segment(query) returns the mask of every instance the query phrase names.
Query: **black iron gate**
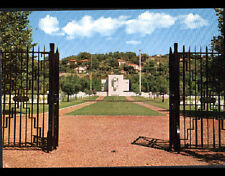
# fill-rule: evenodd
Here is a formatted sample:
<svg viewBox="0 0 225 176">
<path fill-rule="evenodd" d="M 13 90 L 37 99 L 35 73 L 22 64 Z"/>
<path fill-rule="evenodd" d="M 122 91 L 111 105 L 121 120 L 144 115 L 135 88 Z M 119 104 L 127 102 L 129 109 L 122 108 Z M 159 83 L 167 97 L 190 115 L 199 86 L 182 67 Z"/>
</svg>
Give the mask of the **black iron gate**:
<svg viewBox="0 0 225 176">
<path fill-rule="evenodd" d="M 183 45 L 183 52 L 178 52 L 178 44 L 174 43 L 174 53 L 170 47 L 169 63 L 170 69 L 170 149 L 174 148 L 177 152 L 182 148 L 196 148 L 219 149 L 224 149 L 225 145 L 225 128 L 224 124 L 225 114 L 225 70 L 225 65 L 224 56 L 221 54 L 213 51 L 209 51 L 207 46 L 203 53 L 201 48 L 197 52 L 196 47 L 192 53 L 189 47 L 188 52 Z"/>
<path fill-rule="evenodd" d="M 50 52 L 42 51 L 38 48 L 36 52 L 34 47 L 30 49 L 23 50 L 15 48 L 9 51 L 0 51 L 0 55 L 2 63 L 2 95 L 1 99 L 2 103 L 2 135 L 4 147 L 39 147 L 48 152 L 54 149 L 58 146 L 58 131 L 59 123 L 58 119 L 59 99 L 58 100 L 59 92 L 59 56 L 58 49 L 55 54 L 54 50 L 54 44 L 50 43 Z"/>
</svg>

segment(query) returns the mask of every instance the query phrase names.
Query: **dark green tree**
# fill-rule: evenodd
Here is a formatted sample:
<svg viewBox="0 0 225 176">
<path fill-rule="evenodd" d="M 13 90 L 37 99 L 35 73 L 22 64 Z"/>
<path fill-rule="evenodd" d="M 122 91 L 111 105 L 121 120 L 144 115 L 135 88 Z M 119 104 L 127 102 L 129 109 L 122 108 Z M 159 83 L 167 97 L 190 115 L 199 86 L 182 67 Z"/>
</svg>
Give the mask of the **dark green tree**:
<svg viewBox="0 0 225 176">
<path fill-rule="evenodd" d="M 169 89 L 168 83 L 169 85 L 168 79 L 167 81 L 166 77 L 162 76 L 158 76 L 156 81 L 157 81 L 158 84 L 157 89 L 158 89 L 157 92 L 159 92 L 160 95 L 163 95 L 162 98 L 162 102 L 164 102 L 164 98 L 164 94 L 168 93 Z"/>
<path fill-rule="evenodd" d="M 209 75 L 209 85 L 212 90 L 218 93 L 220 93 L 219 92 L 224 94 L 225 86 L 225 81 L 224 77 L 225 73 L 225 63 L 224 54 L 225 56 L 224 49 L 224 26 L 224 8 L 215 8 L 216 14 L 218 17 L 218 29 L 220 33 L 220 35 L 216 36 L 214 36 L 211 42 L 212 51 L 213 50 L 214 50 L 221 54 L 223 55 L 221 55 L 215 56 L 211 62 L 209 64 L 209 69 L 207 70 L 210 70 Z"/>
<path fill-rule="evenodd" d="M 80 80 L 78 76 L 76 75 L 72 76 L 63 77 L 60 82 L 61 82 L 61 90 L 67 94 L 67 100 L 69 103 L 69 96 L 75 94 L 77 94 L 81 89 Z"/>
<path fill-rule="evenodd" d="M 32 30 L 30 26 L 29 25 L 29 20 L 28 18 L 31 13 L 32 12 L 24 11 L 0 11 L 0 50 L 4 52 L 5 51 L 9 51 L 7 52 L 13 51 L 26 50 L 28 47 L 29 51 L 35 44 L 32 44 Z M 11 72 L 10 78 L 14 85 L 12 90 L 17 90 L 20 86 L 21 88 L 21 77 L 18 73 L 22 74 L 22 80 L 26 80 L 23 78 L 25 74 L 24 73 L 26 70 L 26 58 L 26 54 L 22 54 L 18 55 L 18 54 L 12 52 L 11 55 L 7 54 L 3 57 L 2 58 L 2 63 L 6 63 L 5 64 L 3 72 Z M 3 75 L 2 81 L 3 87 L 5 87 L 3 91 L 5 91 L 9 88 L 9 84 L 5 83 L 10 80 L 4 76 Z M 28 70 L 29 74 L 31 70 L 29 66 Z M 35 61 L 34 66 L 35 68 L 37 64 Z M 22 83 L 22 87 L 26 85 Z M 22 90 L 22 88 L 19 89 Z"/>
<path fill-rule="evenodd" d="M 32 41 L 32 29 L 29 25 L 29 21 L 28 17 L 32 13 L 28 11 L 9 11 L 11 12 L 5 11 L 1 11 L 0 14 L 0 29 L 1 33 L 0 38 L 0 50 L 4 51 L 7 50 L 22 49 L 26 50 L 27 46 L 30 48 L 33 46 Z"/>
<path fill-rule="evenodd" d="M 123 66 L 123 70 L 127 72 L 129 74 L 135 74 L 136 72 L 134 68 L 135 67 L 129 66 L 131 65 L 124 64 Z"/>
<path fill-rule="evenodd" d="M 220 33 L 220 35 L 216 36 L 214 36 L 211 42 L 211 45 L 212 49 L 217 51 L 221 53 L 222 51 L 223 53 L 224 47 L 224 22 L 223 24 L 224 20 L 223 18 L 224 8 L 215 8 L 216 15 L 218 16 L 218 29 Z"/>
<path fill-rule="evenodd" d="M 62 83 L 61 87 L 62 91 L 66 93 L 67 95 L 67 102 L 69 102 L 69 96 L 74 94 L 75 92 L 74 88 L 74 84 L 73 83 L 69 81 L 66 81 Z"/>
</svg>

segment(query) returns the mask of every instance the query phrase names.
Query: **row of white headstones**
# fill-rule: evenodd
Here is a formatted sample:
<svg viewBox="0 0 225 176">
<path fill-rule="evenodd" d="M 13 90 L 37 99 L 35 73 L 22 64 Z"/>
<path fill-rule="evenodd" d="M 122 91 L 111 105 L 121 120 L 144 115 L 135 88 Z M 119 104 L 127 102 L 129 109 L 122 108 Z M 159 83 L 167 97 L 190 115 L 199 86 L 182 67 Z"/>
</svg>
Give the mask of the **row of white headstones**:
<svg viewBox="0 0 225 176">
<path fill-rule="evenodd" d="M 39 98 L 39 103 L 48 103 L 48 96 L 47 94 L 43 95 L 40 94 L 39 97 L 36 94 L 34 95 L 33 96 L 33 100 L 32 102 L 32 98 L 30 94 L 29 99 L 27 102 L 28 103 L 37 103 L 38 101 L 37 102 L 38 98 Z M 70 95 L 70 98 L 84 98 L 88 96 L 89 96 L 89 95 L 83 92 L 79 92 L 78 94 Z M 10 95 L 5 95 L 5 101 L 3 97 L 2 98 L 2 105 L 4 100 L 4 103 L 7 103 L 5 104 L 9 103 Z M 65 94 L 61 94 L 60 92 L 59 97 L 59 101 L 62 101 L 62 98 L 66 96 Z M 11 95 L 11 103 L 14 103 L 13 97 L 14 99 L 15 95 Z"/>
<path fill-rule="evenodd" d="M 185 104 L 192 105 L 196 105 L 198 109 L 199 108 L 201 107 L 201 103 L 200 98 L 202 97 L 198 96 L 194 97 L 196 96 L 187 96 L 185 102 Z M 219 101 L 219 97 L 217 96 L 211 96 L 211 98 L 215 98 L 216 99 L 215 103 L 208 103 L 212 105 L 210 106 L 218 106 L 219 102 L 218 99 Z M 224 101 L 224 96 L 220 96 L 220 109 L 223 110 L 224 108 L 224 104 L 225 106 Z M 183 105 L 183 101 L 181 99 L 180 104 L 181 105 Z"/>
</svg>

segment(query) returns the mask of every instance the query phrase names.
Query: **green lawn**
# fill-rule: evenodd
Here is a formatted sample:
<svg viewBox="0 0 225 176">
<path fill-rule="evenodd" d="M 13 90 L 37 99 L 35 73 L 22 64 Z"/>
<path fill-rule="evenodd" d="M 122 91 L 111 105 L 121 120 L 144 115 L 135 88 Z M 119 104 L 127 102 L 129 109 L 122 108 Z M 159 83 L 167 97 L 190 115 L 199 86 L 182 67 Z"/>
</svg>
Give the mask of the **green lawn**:
<svg viewBox="0 0 225 176">
<path fill-rule="evenodd" d="M 134 115 L 153 116 L 164 116 L 164 114 L 159 113 L 155 111 L 149 109 L 140 105 L 130 102 L 120 102 L 116 100 L 126 100 L 126 98 L 124 97 L 115 97 L 111 96 L 113 97 L 105 97 L 104 100 L 114 100 L 114 102 L 108 101 L 100 101 L 94 104 L 92 104 L 83 108 L 76 110 L 72 112 L 68 113 L 68 115 Z"/>
<path fill-rule="evenodd" d="M 86 101 L 92 101 L 97 99 L 99 97 L 97 96 L 91 96 L 89 97 L 81 98 L 70 100 L 72 101 L 66 102 L 61 102 L 59 105 L 59 109 L 75 105 L 83 103 Z"/>
<path fill-rule="evenodd" d="M 91 101 L 96 100 L 96 98 L 99 96 L 92 96 L 88 97 L 75 99 L 72 99 L 68 102 L 60 102 L 59 107 L 59 109 L 65 108 L 71 106 L 83 103 L 87 101 Z M 26 110 L 28 114 L 29 110 L 29 108 L 31 113 L 32 106 L 30 102 L 28 105 L 27 103 L 27 108 L 24 107 L 24 108 L 20 106 L 20 107 L 16 109 L 18 115 L 22 110 L 22 114 L 26 114 Z M 39 114 L 43 113 L 43 111 L 44 109 L 44 112 L 48 112 L 49 108 L 49 105 L 48 104 L 44 104 L 44 108 L 42 103 L 39 103 Z M 35 102 L 33 105 L 33 113 L 36 114 L 37 112 L 37 105 Z M 6 114 L 8 114 L 9 110 L 9 106 L 4 106 Z M 14 104 L 10 105 L 14 108 L 15 107 Z"/>
<path fill-rule="evenodd" d="M 127 101 L 126 97 L 122 96 L 106 96 L 106 98 L 105 96 L 103 100 L 108 101 L 116 101 L 114 102 L 119 101 Z"/>
<path fill-rule="evenodd" d="M 165 99 L 163 103 L 161 99 L 162 98 L 156 98 L 155 100 L 153 99 L 141 97 L 136 96 L 138 97 L 131 97 L 135 100 L 140 101 L 144 101 L 144 103 L 152 105 L 158 107 L 166 109 L 169 109 L 169 99 Z"/>
</svg>

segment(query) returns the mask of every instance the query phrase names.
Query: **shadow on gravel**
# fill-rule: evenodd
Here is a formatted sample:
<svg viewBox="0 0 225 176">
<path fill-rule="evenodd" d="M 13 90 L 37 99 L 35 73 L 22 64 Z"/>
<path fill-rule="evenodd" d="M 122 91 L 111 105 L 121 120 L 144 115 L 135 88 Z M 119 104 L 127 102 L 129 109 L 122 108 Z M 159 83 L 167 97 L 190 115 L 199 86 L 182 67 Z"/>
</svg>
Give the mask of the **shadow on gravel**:
<svg viewBox="0 0 225 176">
<path fill-rule="evenodd" d="M 183 149 L 181 154 L 187 156 L 191 156 L 198 159 L 200 161 L 206 162 L 210 164 L 211 165 L 223 165 L 225 168 L 225 152 L 223 151 L 219 151 L 208 149 Z"/>
<path fill-rule="evenodd" d="M 141 136 L 140 136 L 130 144 L 139 145 L 141 146 L 153 148 L 166 151 L 171 153 L 178 154 L 186 156 L 190 156 L 199 160 L 199 161 L 206 162 L 210 165 L 220 165 L 225 167 L 225 147 L 223 150 L 207 149 L 207 148 L 202 149 L 196 148 L 190 149 L 182 148 L 180 152 L 180 153 L 175 152 L 170 150 L 169 147 L 169 141 L 160 139 L 152 138 Z"/>
<path fill-rule="evenodd" d="M 141 136 L 139 136 L 136 140 L 131 143 L 132 144 L 139 145 L 147 147 L 149 147 L 162 150 L 169 151 L 169 142 L 168 140 L 164 140 L 160 139 L 152 138 Z"/>
</svg>

